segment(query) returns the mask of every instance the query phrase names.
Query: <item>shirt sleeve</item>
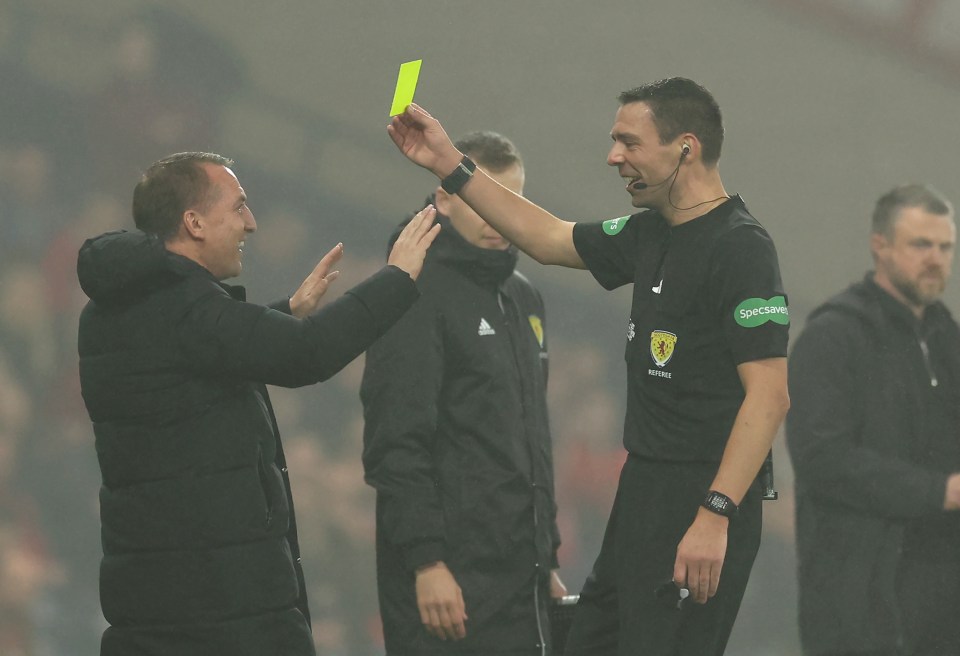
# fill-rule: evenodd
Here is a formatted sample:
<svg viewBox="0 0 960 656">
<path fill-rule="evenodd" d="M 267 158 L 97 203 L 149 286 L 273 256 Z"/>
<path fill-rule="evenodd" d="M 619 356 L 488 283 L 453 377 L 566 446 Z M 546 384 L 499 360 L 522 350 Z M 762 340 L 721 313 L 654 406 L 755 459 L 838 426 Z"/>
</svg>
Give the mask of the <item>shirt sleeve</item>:
<svg viewBox="0 0 960 656">
<path fill-rule="evenodd" d="M 709 297 L 717 300 L 720 319 L 725 340 L 737 364 L 775 357 L 787 357 L 789 314 L 787 298 L 783 288 L 775 246 L 768 235 L 760 226 L 742 226 L 721 237 L 711 269 Z"/>
<path fill-rule="evenodd" d="M 604 288 L 611 290 L 634 281 L 637 258 L 637 242 L 641 220 L 636 214 L 600 222 L 578 223 L 574 226 L 573 235 L 574 245 L 579 255 L 595 278 Z"/>
</svg>

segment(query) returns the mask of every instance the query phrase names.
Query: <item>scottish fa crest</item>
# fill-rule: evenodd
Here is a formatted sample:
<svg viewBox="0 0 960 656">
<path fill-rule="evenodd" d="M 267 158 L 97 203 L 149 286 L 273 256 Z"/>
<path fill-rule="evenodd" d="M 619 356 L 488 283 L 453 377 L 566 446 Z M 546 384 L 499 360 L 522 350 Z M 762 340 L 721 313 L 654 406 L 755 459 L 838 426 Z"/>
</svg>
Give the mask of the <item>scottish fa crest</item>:
<svg viewBox="0 0 960 656">
<path fill-rule="evenodd" d="M 667 331 L 655 330 L 651 334 L 650 347 L 650 351 L 652 358 L 657 366 L 663 368 L 670 360 L 674 352 L 677 339 L 676 335 Z"/>
<path fill-rule="evenodd" d="M 531 327 L 535 335 L 539 345 L 542 350 L 544 343 L 544 333 L 541 319 L 537 316 L 532 314 L 527 317 Z"/>
</svg>

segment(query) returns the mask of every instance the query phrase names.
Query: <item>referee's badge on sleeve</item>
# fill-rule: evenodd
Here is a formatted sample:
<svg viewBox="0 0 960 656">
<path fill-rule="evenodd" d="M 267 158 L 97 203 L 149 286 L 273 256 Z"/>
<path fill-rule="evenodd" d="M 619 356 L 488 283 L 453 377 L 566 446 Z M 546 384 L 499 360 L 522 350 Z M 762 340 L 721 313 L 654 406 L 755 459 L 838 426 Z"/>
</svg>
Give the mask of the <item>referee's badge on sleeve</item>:
<svg viewBox="0 0 960 656">
<path fill-rule="evenodd" d="M 603 232 L 608 235 L 616 235 L 624 228 L 631 216 L 630 215 L 604 221 L 602 225 Z"/>
<path fill-rule="evenodd" d="M 734 318 L 737 324 L 745 328 L 752 328 L 760 326 L 770 321 L 782 325 L 789 325 L 789 313 L 784 296 L 775 296 L 769 299 L 757 298 L 746 299 L 737 306 L 734 311 Z"/>
</svg>

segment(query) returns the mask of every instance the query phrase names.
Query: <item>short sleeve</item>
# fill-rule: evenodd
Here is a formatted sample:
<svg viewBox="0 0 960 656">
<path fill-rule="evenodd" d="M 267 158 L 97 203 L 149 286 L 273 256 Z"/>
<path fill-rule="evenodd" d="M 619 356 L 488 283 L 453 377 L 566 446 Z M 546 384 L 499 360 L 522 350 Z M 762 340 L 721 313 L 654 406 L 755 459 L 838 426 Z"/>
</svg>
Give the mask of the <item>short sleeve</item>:
<svg viewBox="0 0 960 656">
<path fill-rule="evenodd" d="M 777 255 L 773 242 L 762 226 L 748 225 L 733 230 L 722 237 L 716 251 L 716 258 L 711 267 L 711 297 L 719 300 L 718 309 L 725 340 L 737 364 L 774 357 L 787 356 L 789 322 L 788 300 L 782 283 Z"/>
<path fill-rule="evenodd" d="M 634 281 L 637 258 L 638 227 L 641 221 L 636 214 L 600 222 L 578 223 L 574 226 L 573 235 L 574 244 L 578 254 L 594 277 L 604 288 L 611 290 Z"/>
</svg>

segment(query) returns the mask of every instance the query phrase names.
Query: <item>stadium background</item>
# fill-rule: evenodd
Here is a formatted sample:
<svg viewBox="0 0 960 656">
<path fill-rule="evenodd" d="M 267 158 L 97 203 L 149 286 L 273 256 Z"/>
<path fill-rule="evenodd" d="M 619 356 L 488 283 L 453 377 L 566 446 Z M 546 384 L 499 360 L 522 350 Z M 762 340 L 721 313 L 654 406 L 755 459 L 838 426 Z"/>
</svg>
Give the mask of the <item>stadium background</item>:
<svg viewBox="0 0 960 656">
<path fill-rule="evenodd" d="M 957 203 L 960 88 L 960 5 L 943 0 L 631 0 L 343 1 L 133 0 L 0 0 L 0 655 L 93 656 L 103 624 L 97 601 L 97 470 L 91 431 L 77 388 L 75 322 L 84 299 L 74 279 L 75 252 L 84 237 L 129 224 L 129 194 L 143 166 L 173 151 L 213 150 L 233 157 L 261 229 L 248 243 L 244 283 L 255 301 L 291 292 L 319 256 L 339 240 L 347 247 L 335 295 L 381 265 L 387 234 L 406 212 L 417 209 L 436 180 L 402 160 L 384 131 L 398 65 L 412 59 L 424 59 L 416 100 L 441 119 L 453 137 L 473 129 L 498 130 L 514 139 L 526 159 L 527 196 L 563 218 L 597 221 L 630 212 L 621 179 L 604 164 L 618 91 L 676 74 L 698 79 L 714 93 L 724 112 L 727 136 L 721 168 L 728 191 L 741 193 L 778 244 L 796 334 L 810 308 L 869 268 L 868 217 L 875 197 L 901 181 L 929 181 Z M 293 474 L 320 653 L 358 656 L 381 653 L 373 565 L 372 491 L 361 482 L 359 361 L 329 383 L 302 390 L 273 392 Z M 543 290 L 548 306 L 551 343 L 551 402 L 561 514 L 563 576 L 573 592 L 579 588 L 596 553 L 623 455 L 619 440 L 624 398 L 622 354 L 630 291 L 604 293 L 586 273 L 541 267 L 525 259 L 519 267 Z M 764 542 L 728 655 L 798 655 L 790 467 L 780 439 L 775 450 L 780 501 L 767 505 Z M 959 308 L 960 283 L 947 291 L 947 304 Z"/>
</svg>

